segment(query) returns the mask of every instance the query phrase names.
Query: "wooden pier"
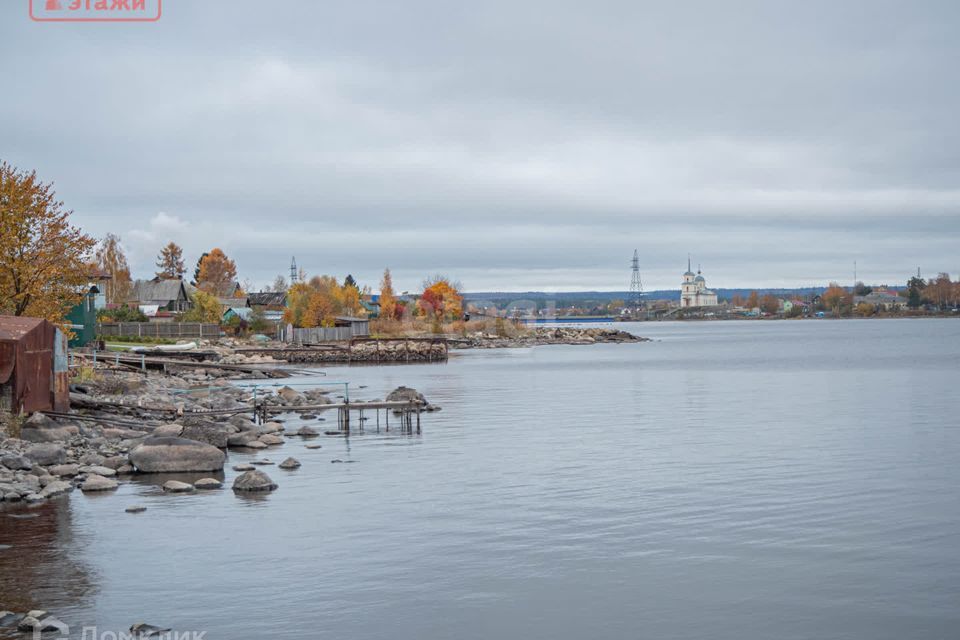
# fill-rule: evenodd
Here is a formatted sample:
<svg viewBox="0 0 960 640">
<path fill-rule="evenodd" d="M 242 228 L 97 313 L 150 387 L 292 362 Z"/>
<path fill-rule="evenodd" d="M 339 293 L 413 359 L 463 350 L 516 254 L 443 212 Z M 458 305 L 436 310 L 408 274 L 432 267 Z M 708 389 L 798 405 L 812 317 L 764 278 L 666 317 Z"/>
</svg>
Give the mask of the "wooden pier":
<svg viewBox="0 0 960 640">
<path fill-rule="evenodd" d="M 375 401 L 371 402 L 350 402 L 316 405 L 297 405 L 294 410 L 299 413 L 314 411 L 318 412 L 336 409 L 338 414 L 337 431 L 346 434 L 351 433 L 352 413 L 357 413 L 356 429 L 363 432 L 365 423 L 369 418 L 364 412 L 374 412 L 376 428 L 379 432 L 381 425 L 381 410 L 383 414 L 385 430 L 390 431 L 390 414 L 393 413 L 402 432 L 421 433 L 421 414 L 424 406 L 415 401 Z M 256 409 L 256 413 L 263 422 L 268 422 L 270 415 L 292 412 L 290 406 L 272 406 L 262 403 Z"/>
</svg>

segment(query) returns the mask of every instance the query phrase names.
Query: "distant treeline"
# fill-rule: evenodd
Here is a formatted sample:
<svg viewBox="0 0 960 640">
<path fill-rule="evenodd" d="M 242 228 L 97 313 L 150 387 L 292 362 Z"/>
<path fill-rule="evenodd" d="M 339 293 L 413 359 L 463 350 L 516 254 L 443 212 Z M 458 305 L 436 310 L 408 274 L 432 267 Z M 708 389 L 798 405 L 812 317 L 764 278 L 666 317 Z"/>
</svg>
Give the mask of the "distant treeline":
<svg viewBox="0 0 960 640">
<path fill-rule="evenodd" d="M 465 302 L 490 302 L 500 306 L 521 300 L 528 300 L 536 303 L 539 308 L 551 303 L 559 307 L 605 305 L 615 300 L 626 301 L 631 299 L 631 293 L 627 291 L 580 291 L 576 292 L 469 292 L 464 294 Z M 730 300 L 738 295 L 746 299 L 755 290 L 760 296 L 769 294 L 781 298 L 804 298 L 823 293 L 828 287 L 807 287 L 803 288 L 774 288 L 754 289 L 744 288 L 716 289 L 720 300 Z M 679 300 L 681 292 L 677 289 L 645 291 L 644 300 Z"/>
</svg>

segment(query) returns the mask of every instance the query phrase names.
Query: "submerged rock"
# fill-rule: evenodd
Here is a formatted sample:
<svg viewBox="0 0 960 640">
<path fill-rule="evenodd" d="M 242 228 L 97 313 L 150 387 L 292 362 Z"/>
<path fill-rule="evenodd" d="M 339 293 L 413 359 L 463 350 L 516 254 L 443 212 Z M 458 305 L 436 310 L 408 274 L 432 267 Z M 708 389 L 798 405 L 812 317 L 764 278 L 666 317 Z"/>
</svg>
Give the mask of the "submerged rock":
<svg viewBox="0 0 960 640">
<path fill-rule="evenodd" d="M 185 493 L 194 491 L 194 486 L 188 483 L 174 480 L 171 480 L 164 483 L 162 487 L 164 492 L 175 493 Z"/>
<path fill-rule="evenodd" d="M 253 492 L 272 491 L 278 488 L 278 485 L 264 472 L 257 470 L 251 470 L 244 473 L 236 478 L 233 484 L 233 491 L 249 491 Z"/>
<path fill-rule="evenodd" d="M 141 513 L 146 511 L 147 507 L 140 505 L 130 505 L 125 510 L 126 513 Z"/>
<path fill-rule="evenodd" d="M 256 468 L 252 464 L 243 463 L 239 464 L 233 466 L 232 469 L 239 472 L 252 470 Z"/>
<path fill-rule="evenodd" d="M 278 465 L 279 468 L 287 470 L 291 470 L 299 468 L 301 464 L 299 461 L 292 457 L 288 457 Z"/>
<path fill-rule="evenodd" d="M 145 440 L 131 451 L 129 455 L 130 461 L 137 470 L 144 473 L 169 472 L 217 471 L 223 470 L 226 455 L 218 448 L 209 444 L 183 438 L 171 437 L 152 437 Z"/>
<path fill-rule="evenodd" d="M 224 484 L 218 480 L 214 478 L 203 478 L 194 482 L 194 487 L 198 490 L 212 490 L 221 488 Z"/>
</svg>

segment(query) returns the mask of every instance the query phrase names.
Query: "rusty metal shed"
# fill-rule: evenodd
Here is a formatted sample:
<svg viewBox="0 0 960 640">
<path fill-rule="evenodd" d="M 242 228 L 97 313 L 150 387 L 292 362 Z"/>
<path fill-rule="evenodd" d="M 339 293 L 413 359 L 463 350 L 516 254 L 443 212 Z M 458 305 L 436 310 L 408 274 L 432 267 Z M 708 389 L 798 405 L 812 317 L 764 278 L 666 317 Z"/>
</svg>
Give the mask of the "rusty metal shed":
<svg viewBox="0 0 960 640">
<path fill-rule="evenodd" d="M 43 319 L 23 317 L 0 316 L 0 410 L 17 414 L 53 410 L 64 411 L 69 409 L 69 390 L 66 384 L 66 367 L 58 360 L 65 360 L 65 349 L 58 343 L 63 341 L 63 336 L 54 325 Z"/>
</svg>

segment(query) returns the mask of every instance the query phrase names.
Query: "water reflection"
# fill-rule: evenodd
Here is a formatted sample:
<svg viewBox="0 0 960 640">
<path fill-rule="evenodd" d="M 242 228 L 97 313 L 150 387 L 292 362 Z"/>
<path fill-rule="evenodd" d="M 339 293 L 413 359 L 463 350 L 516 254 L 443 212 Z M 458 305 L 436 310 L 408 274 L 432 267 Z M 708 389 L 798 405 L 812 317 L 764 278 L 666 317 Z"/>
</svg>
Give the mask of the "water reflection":
<svg viewBox="0 0 960 640">
<path fill-rule="evenodd" d="M 34 609 L 44 609 L 55 613 L 65 622 L 69 621 L 71 611 L 90 608 L 99 590 L 99 574 L 85 560 L 82 549 L 89 540 L 74 527 L 69 497 L 60 497 L 34 506 L 4 505 L 0 510 L 0 543 L 11 547 L 0 552 L 0 608 L 22 613 Z M 22 638 L 15 630 L 0 629 L 0 638 Z"/>
</svg>

